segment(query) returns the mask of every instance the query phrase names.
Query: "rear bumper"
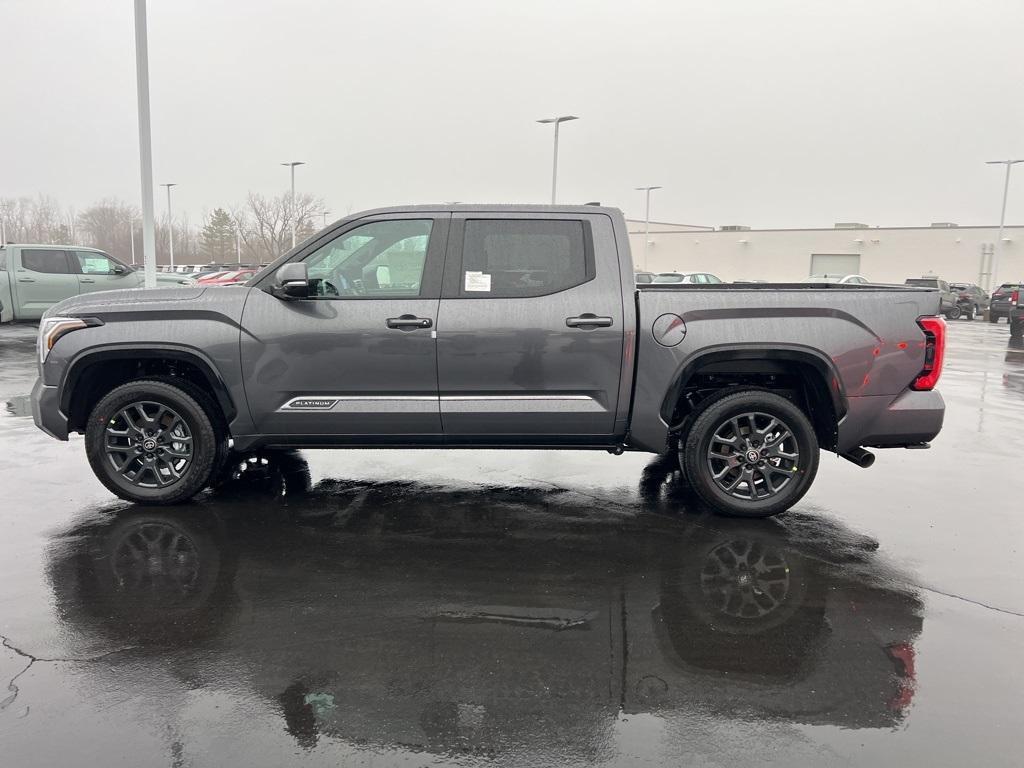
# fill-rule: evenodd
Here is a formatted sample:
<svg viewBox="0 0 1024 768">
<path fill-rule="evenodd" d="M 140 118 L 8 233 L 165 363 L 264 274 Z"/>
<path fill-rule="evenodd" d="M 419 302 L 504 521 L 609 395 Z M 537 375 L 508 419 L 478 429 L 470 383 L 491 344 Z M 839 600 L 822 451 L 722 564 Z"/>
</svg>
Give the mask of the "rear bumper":
<svg viewBox="0 0 1024 768">
<path fill-rule="evenodd" d="M 59 440 L 68 440 L 68 419 L 60 410 L 60 401 L 58 387 L 45 385 L 41 378 L 37 378 L 31 393 L 31 405 L 34 423 L 40 429 L 49 435 Z"/>
<path fill-rule="evenodd" d="M 908 390 L 894 398 L 890 396 L 872 397 L 853 397 L 848 400 L 848 411 L 839 426 L 838 452 L 843 452 L 859 446 L 880 448 L 916 445 L 933 440 L 940 433 L 943 423 L 945 407 L 943 398 L 938 391 L 921 392 Z"/>
</svg>

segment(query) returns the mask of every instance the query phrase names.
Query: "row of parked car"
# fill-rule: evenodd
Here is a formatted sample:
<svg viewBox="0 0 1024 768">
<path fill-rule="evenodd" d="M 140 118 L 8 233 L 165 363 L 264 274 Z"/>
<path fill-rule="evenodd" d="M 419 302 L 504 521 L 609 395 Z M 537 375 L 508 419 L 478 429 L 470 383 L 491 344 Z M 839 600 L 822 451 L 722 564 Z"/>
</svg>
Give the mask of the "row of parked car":
<svg viewBox="0 0 1024 768">
<path fill-rule="evenodd" d="M 92 292 L 143 287 L 145 282 L 142 270 L 122 262 L 100 250 L 82 246 L 66 246 L 47 244 L 8 244 L 0 246 L 0 322 L 38 320 L 50 306 L 69 297 Z M 204 265 L 196 267 L 163 269 L 156 274 L 158 287 L 202 285 L 230 285 L 244 283 L 259 270 L 253 266 L 235 265 L 231 268 L 215 265 Z"/>
</svg>

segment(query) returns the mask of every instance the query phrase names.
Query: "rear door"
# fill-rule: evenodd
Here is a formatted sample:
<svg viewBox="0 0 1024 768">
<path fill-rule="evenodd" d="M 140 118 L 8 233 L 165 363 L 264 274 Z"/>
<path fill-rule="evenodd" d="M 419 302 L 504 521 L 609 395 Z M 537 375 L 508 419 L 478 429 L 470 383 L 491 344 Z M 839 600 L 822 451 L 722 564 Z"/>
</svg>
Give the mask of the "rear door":
<svg viewBox="0 0 1024 768">
<path fill-rule="evenodd" d="M 342 224 L 305 248 L 294 260 L 306 262 L 310 277 L 316 281 L 316 295 L 304 300 L 281 300 L 258 288 L 249 294 L 243 311 L 241 342 L 242 370 L 251 415 L 260 434 L 283 437 L 281 442 L 366 442 L 383 435 L 400 442 L 441 442 L 434 332 L 436 325 L 449 214 L 384 214 Z"/>
<path fill-rule="evenodd" d="M 613 435 L 624 343 L 622 286 L 611 221 L 606 215 L 459 213 L 453 215 L 438 326 L 438 380 L 442 420 L 446 442 L 547 442 L 604 443 Z"/>
<path fill-rule="evenodd" d="M 45 310 L 56 303 L 79 293 L 79 283 L 70 262 L 70 254 L 63 249 L 37 248 L 20 248 L 20 263 L 14 273 L 16 300 L 18 305 L 16 314 L 19 319 L 39 319 Z"/>
<path fill-rule="evenodd" d="M 72 254 L 72 267 L 77 273 L 80 293 L 141 287 L 143 281 L 142 273 L 135 271 L 104 253 L 96 251 L 74 250 Z"/>
</svg>

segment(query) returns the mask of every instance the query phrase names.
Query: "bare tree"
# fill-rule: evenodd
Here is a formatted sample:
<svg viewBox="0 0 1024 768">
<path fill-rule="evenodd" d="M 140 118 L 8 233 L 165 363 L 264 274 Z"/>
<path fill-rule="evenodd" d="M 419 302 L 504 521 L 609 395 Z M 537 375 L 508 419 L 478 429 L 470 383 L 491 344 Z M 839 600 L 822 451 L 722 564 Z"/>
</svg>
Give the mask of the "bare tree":
<svg viewBox="0 0 1024 768">
<path fill-rule="evenodd" d="M 247 255 L 253 256 L 260 263 L 272 261 L 291 247 L 291 228 L 294 217 L 298 239 L 305 239 L 316 231 L 315 217 L 323 208 L 322 200 L 308 194 L 297 195 L 293 211 L 289 194 L 268 198 L 256 193 L 249 193 L 244 209 L 233 211 L 233 217 L 241 229 Z"/>
<path fill-rule="evenodd" d="M 41 195 L 34 199 L 26 196 L 0 200 L 0 218 L 6 242 L 39 243 L 69 243 L 73 238 L 73 228 L 70 224 L 67 211 L 61 209 L 58 201 L 50 196 Z"/>
<path fill-rule="evenodd" d="M 106 198 L 82 211 L 77 218 L 78 236 L 82 243 L 104 250 L 112 256 L 127 263 L 131 262 L 131 234 L 133 221 L 138 218 L 138 212 L 134 207 L 115 198 Z"/>
</svg>

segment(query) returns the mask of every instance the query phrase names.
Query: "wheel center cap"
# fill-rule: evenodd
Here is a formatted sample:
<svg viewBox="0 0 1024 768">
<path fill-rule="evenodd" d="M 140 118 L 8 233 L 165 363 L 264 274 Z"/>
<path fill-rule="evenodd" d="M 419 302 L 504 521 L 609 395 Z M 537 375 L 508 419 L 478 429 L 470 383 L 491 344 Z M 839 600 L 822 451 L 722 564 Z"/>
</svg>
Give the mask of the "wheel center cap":
<svg viewBox="0 0 1024 768">
<path fill-rule="evenodd" d="M 156 448 L 157 444 L 155 440 L 151 438 L 146 438 L 143 443 L 143 448 L 148 451 L 152 451 Z"/>
<path fill-rule="evenodd" d="M 755 449 L 750 449 L 746 452 L 745 456 L 748 462 L 754 463 L 760 460 L 761 455 L 759 451 Z"/>
</svg>

